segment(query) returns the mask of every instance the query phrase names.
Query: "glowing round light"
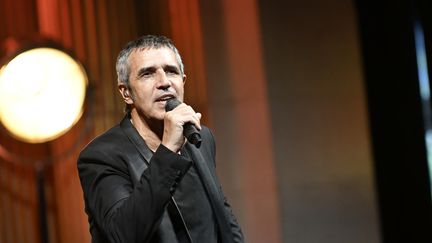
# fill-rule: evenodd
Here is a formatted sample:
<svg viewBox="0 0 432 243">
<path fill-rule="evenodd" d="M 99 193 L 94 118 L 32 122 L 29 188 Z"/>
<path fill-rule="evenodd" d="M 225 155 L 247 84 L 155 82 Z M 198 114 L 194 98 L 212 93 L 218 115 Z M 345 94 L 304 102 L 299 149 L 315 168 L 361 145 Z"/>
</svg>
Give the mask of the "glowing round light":
<svg viewBox="0 0 432 243">
<path fill-rule="evenodd" d="M 65 53 L 56 49 L 48 48 L 37 48 L 21 53 L 0 69 L 0 120 L 6 129 L 15 137 L 26 142 L 35 143 L 39 143 L 52 140 L 60 136 L 70 129 L 79 119 L 82 115 L 87 83 L 87 77 L 83 68 L 78 62 Z"/>
</svg>

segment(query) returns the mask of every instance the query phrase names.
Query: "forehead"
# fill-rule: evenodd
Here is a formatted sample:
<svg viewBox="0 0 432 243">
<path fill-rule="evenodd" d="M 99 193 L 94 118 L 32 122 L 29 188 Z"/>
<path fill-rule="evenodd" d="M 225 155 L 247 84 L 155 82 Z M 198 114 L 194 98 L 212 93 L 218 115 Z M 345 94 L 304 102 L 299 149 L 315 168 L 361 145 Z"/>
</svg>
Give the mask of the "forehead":
<svg viewBox="0 0 432 243">
<path fill-rule="evenodd" d="M 140 68 L 147 67 L 156 67 L 168 65 L 175 66 L 179 68 L 179 64 L 177 61 L 174 51 L 167 47 L 161 47 L 159 48 L 153 48 L 137 49 L 131 52 L 129 59 L 129 64 L 131 68 L 131 71 L 136 70 Z"/>
</svg>

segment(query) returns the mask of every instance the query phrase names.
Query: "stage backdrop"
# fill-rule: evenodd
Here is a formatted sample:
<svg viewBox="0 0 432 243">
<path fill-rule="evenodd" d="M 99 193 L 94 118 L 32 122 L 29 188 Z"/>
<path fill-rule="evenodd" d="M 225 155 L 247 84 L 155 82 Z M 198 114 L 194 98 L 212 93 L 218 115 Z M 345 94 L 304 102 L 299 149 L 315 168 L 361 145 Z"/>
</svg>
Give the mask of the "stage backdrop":
<svg viewBox="0 0 432 243">
<path fill-rule="evenodd" d="M 203 114 L 203 122 L 214 130 L 217 144 L 217 169 L 226 194 L 244 230 L 248 242 L 256 243 L 303 242 L 379 242 L 379 232 L 363 85 L 354 7 L 351 1 L 299 1 L 213 0 L 209 1 L 187 0 L 126 0 L 120 1 L 100 0 L 0 0 L 0 28 L 1 56 L 14 49 L 19 40 L 27 40 L 39 36 L 53 39 L 75 54 L 88 71 L 90 92 L 83 117 L 74 128 L 60 138 L 45 144 L 33 145 L 20 142 L 10 137 L 3 129 L 0 138 L 0 242 L 42 242 L 41 223 L 37 182 L 43 182 L 47 228 L 49 242 L 90 242 L 82 194 L 76 168 L 76 158 L 81 148 L 93 138 L 118 122 L 123 116 L 123 104 L 116 87 L 115 60 L 120 49 L 128 41 L 144 34 L 163 34 L 173 39 L 182 54 L 186 68 L 186 101 Z"/>
</svg>

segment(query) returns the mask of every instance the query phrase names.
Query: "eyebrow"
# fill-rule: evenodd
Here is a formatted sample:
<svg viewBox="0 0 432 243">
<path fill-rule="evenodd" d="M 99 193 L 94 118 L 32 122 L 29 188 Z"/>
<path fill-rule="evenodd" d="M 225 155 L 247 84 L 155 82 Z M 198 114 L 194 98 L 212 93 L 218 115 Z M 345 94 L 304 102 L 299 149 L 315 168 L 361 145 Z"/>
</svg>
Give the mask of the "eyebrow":
<svg viewBox="0 0 432 243">
<path fill-rule="evenodd" d="M 165 65 L 164 68 L 164 70 L 174 70 L 178 72 L 179 74 L 180 72 L 180 70 L 178 66 L 172 65 Z"/>
<path fill-rule="evenodd" d="M 155 67 L 151 66 L 149 67 L 145 67 L 140 69 L 137 73 L 137 77 L 141 77 L 145 74 L 143 73 L 149 72 L 153 72 L 157 69 Z"/>
<path fill-rule="evenodd" d="M 153 66 L 148 66 L 150 67 L 144 67 L 140 69 L 137 73 L 137 77 L 141 77 L 147 72 L 153 72 L 157 69 Z M 180 74 L 180 69 L 176 65 L 172 65 L 166 64 L 168 65 L 164 65 L 163 68 L 165 70 L 174 70 Z"/>
</svg>

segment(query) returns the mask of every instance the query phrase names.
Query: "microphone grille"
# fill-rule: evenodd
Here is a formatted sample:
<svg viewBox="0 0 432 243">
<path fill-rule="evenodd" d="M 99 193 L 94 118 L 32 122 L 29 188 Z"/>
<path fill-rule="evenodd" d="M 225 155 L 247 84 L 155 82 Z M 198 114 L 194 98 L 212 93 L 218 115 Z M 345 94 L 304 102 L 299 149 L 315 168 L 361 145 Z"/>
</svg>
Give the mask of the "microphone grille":
<svg viewBox="0 0 432 243">
<path fill-rule="evenodd" d="M 172 110 L 177 107 L 177 106 L 181 104 L 181 103 L 178 99 L 174 98 L 167 100 L 165 107 L 165 109 L 167 112 Z"/>
</svg>

